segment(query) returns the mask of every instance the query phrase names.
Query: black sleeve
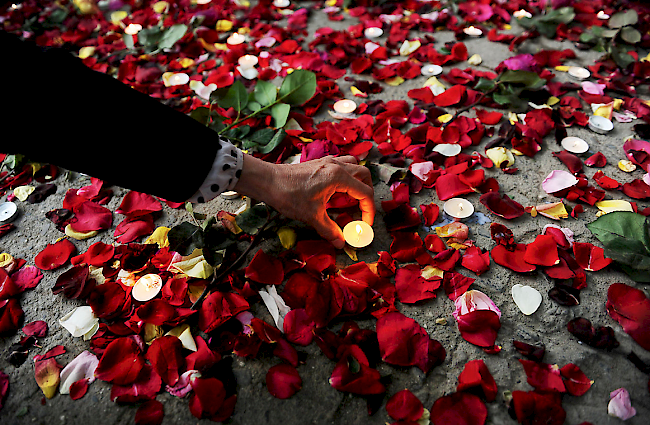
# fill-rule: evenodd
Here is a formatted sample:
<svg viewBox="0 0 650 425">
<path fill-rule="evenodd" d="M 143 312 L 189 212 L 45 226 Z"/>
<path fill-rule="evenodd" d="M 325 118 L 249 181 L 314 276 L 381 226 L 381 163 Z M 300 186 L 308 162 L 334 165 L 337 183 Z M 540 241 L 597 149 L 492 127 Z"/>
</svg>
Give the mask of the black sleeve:
<svg viewBox="0 0 650 425">
<path fill-rule="evenodd" d="M 0 66 L 1 98 L 4 105 L 1 122 L 3 135 L 0 139 L 0 153 L 21 153 L 33 161 L 52 164 L 101 179 L 107 183 L 150 194 L 172 201 L 182 202 L 190 198 L 199 188 L 210 170 L 217 153 L 217 134 L 183 113 L 177 111 L 107 75 L 89 69 L 77 58 L 63 50 L 42 48 L 0 30 L 2 62 Z"/>
</svg>

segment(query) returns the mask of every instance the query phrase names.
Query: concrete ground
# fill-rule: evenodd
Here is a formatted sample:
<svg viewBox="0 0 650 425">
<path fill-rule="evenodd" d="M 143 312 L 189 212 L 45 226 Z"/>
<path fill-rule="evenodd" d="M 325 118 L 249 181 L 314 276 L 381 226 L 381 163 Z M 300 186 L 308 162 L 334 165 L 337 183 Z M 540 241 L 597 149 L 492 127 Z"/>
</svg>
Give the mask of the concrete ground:
<svg viewBox="0 0 650 425">
<path fill-rule="evenodd" d="M 595 384 L 581 397 L 565 396 L 563 401 L 568 423 L 618 424 L 621 420 L 607 416 L 608 393 L 622 386 L 629 390 L 637 415 L 626 423 L 647 424 L 650 411 L 648 377 L 633 366 L 624 356 L 632 350 L 644 361 L 650 362 L 650 354 L 637 345 L 607 313 L 604 306 L 608 285 L 621 281 L 647 291 L 647 285 L 636 285 L 623 273 L 611 270 L 590 273 L 578 307 L 561 307 L 547 297 L 548 290 L 554 285 L 541 273 L 524 277 L 493 263 L 490 270 L 478 278 L 472 287 L 489 295 L 503 312 L 497 342 L 504 347 L 502 353 L 490 355 L 461 338 L 452 315 L 454 306 L 441 291 L 437 299 L 415 306 L 399 305 L 400 311 L 418 321 L 447 351 L 446 361 L 426 375 L 414 367 L 402 368 L 381 364 L 378 369 L 382 376 L 390 375 L 387 397 L 407 387 L 430 409 L 436 399 L 455 390 L 458 376 L 468 360 L 483 359 L 496 380 L 499 392 L 496 401 L 488 403 L 488 424 L 514 424 L 505 407 L 504 393 L 517 390 L 531 390 L 512 343 L 513 339 L 544 344 L 547 350 L 545 362 L 562 366 L 570 362 L 578 365 Z M 59 358 L 59 363 L 66 364 L 89 346 L 86 342 L 72 336 L 58 324 L 58 319 L 80 303 L 52 294 L 51 289 L 62 270 L 44 273 L 45 277 L 37 288 L 24 294 L 21 299 L 26 323 L 44 319 L 50 327 L 49 334 L 38 342 L 43 348 L 32 350 L 26 363 L 16 368 L 6 361 L 5 350 L 20 339 L 21 333 L 0 339 L 0 369 L 10 376 L 10 391 L 0 415 L 1 424 L 124 424 L 133 423 L 136 407 L 117 405 L 109 400 L 110 385 L 100 381 L 91 384 L 87 394 L 77 402 L 62 394 L 45 401 L 34 379 L 33 356 L 61 343 L 68 352 Z M 238 399 L 231 424 L 382 424 L 392 422 L 383 407 L 373 416 L 367 416 L 365 399 L 334 390 L 327 382 L 335 365 L 313 344 L 297 350 L 306 353 L 306 362 L 298 367 L 304 387 L 290 399 L 280 400 L 271 396 L 265 387 L 265 372 L 279 360 L 272 358 L 248 360 L 233 356 L 232 364 L 238 387 Z M 15 222 L 17 229 L 0 239 L 0 250 L 33 264 L 35 255 L 62 235 L 45 216 L 46 212 L 60 207 L 66 190 L 88 185 L 88 177 L 72 173 L 57 178 L 57 193 L 40 204 L 19 203 L 20 215 Z M 526 207 L 557 200 L 542 190 L 541 181 L 554 169 L 566 169 L 551 153 L 560 149 L 548 137 L 542 151 L 533 158 L 517 157 L 515 165 L 520 170 L 512 176 L 495 170 L 486 170 L 486 177 L 496 177 L 503 192 Z M 615 130 L 605 136 L 580 128 L 568 128 L 568 134 L 586 139 L 594 152 L 601 150 L 609 160 L 604 173 L 625 183 L 641 176 L 641 171 L 626 175 L 615 166 L 624 156 L 623 139 L 632 134 L 631 124 L 615 123 Z M 610 353 L 580 344 L 566 329 L 566 323 L 574 317 L 585 317 L 595 325 L 613 326 L 621 346 Z M 511 221 L 502 220 L 489 212 L 478 200 L 479 195 L 468 195 L 478 212 L 511 228 L 520 243 L 530 243 L 546 224 L 556 223 L 549 219 L 527 215 Z M 387 186 L 380 182 L 375 187 L 377 210 L 374 243 L 359 252 L 359 261 L 376 262 L 378 251 L 388 250 L 391 240 L 383 224 L 380 201 L 391 198 Z M 470 56 L 477 52 L 483 59 L 480 69 L 493 69 L 503 60 L 513 55 L 504 44 L 489 42 L 485 37 L 465 40 Z M 538 288 L 544 298 L 540 309 L 530 317 L 522 315 L 510 297 L 510 289 L 516 282 Z M 165 423 L 203 423 L 190 414 L 187 400 L 160 393 L 157 398 L 165 407 Z M 575 241 L 599 243 L 584 226 L 595 219 L 596 208 L 588 206 L 579 219 L 567 219 L 559 223 L 575 232 Z M 396 87 L 386 87 L 383 93 L 370 95 L 369 99 L 407 99 L 408 90 L 422 86 L 426 77 L 419 77 Z M 470 236 L 481 249 L 493 248 L 488 224 L 470 220 Z M 524 44 L 520 52 L 534 53 L 541 49 L 573 48 L 570 42 L 561 43 L 540 38 Z M 345 28 L 354 21 L 330 22 L 322 11 L 314 11 L 309 23 L 309 33 L 320 27 Z M 157 225 L 170 227 L 190 219 L 184 210 L 173 210 L 165 206 Z M 243 201 L 216 201 L 196 207 L 197 211 L 213 215 L 223 209 L 235 211 Z M 112 229 L 90 240 L 73 242 L 80 253 L 99 239 L 109 244 L 114 241 Z M 576 50 L 578 57 L 567 64 L 588 66 L 600 56 L 597 52 Z M 411 199 L 411 206 L 432 202 L 442 205 L 433 191 L 425 190 Z M 128 190 L 114 186 L 115 195 L 107 207 L 114 211 Z M 453 38 L 453 33 L 438 32 L 434 34 L 437 48 Z M 268 252 L 281 252 L 278 240 L 268 240 L 261 246 Z M 253 314 L 272 322 L 263 305 L 254 305 Z M 336 260 L 342 265 L 352 264 L 351 260 L 341 250 Z M 628 199 L 621 192 L 609 191 L 606 199 Z M 350 83 L 340 79 L 341 90 L 348 94 Z M 361 321 L 361 327 L 374 328 L 374 321 Z M 436 325 L 437 318 L 447 318 L 447 325 Z M 477 149 L 480 153 L 489 139 L 485 138 Z M 596 170 L 586 167 L 585 171 L 590 178 Z M 460 63 L 452 66 L 463 69 L 471 65 Z M 460 269 L 461 273 L 474 277 L 468 270 Z M 558 73 L 558 80 L 569 78 L 564 74 Z M 331 119 L 324 112 L 318 119 Z M 640 207 L 650 206 L 647 202 L 638 202 Z M 115 226 L 122 220 L 115 214 Z"/>
</svg>

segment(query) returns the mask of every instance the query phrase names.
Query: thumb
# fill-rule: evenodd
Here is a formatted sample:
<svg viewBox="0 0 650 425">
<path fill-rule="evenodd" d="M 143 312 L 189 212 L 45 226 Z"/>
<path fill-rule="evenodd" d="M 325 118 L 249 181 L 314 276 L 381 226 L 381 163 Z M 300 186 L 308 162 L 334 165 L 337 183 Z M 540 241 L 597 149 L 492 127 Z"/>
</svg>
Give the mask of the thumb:
<svg viewBox="0 0 650 425">
<path fill-rule="evenodd" d="M 319 234 L 322 237 L 330 242 L 336 249 L 341 249 L 345 246 L 345 242 L 341 228 L 324 212 L 321 217 L 316 219 L 312 224 L 314 228 Z"/>
</svg>

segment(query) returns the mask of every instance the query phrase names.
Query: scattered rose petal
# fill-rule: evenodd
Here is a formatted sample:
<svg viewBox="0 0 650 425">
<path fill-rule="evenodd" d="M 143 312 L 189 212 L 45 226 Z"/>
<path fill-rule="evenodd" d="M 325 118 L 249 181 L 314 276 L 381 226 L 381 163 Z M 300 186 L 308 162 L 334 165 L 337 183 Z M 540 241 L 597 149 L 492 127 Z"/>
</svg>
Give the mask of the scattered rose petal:
<svg viewBox="0 0 650 425">
<path fill-rule="evenodd" d="M 99 361 L 95 355 L 86 350 L 81 353 L 67 365 L 63 369 L 60 374 L 61 382 L 59 390 L 60 394 L 67 394 L 71 392 L 70 388 L 72 384 L 82 379 L 86 380 L 87 384 L 92 383 L 95 379 L 95 370 L 99 362 Z"/>
<path fill-rule="evenodd" d="M 538 308 L 542 301 L 542 295 L 536 289 L 526 285 L 517 284 L 512 287 L 511 293 L 517 307 L 526 315 L 532 315 Z"/>
<path fill-rule="evenodd" d="M 542 187 L 545 192 L 549 194 L 552 194 L 573 186 L 579 181 L 575 176 L 568 172 L 560 170 L 554 170 L 542 181 Z"/>
<path fill-rule="evenodd" d="M 636 415 L 636 410 L 631 404 L 629 393 L 625 388 L 620 388 L 611 392 L 607 410 L 609 415 L 624 420 L 629 419 Z"/>
</svg>

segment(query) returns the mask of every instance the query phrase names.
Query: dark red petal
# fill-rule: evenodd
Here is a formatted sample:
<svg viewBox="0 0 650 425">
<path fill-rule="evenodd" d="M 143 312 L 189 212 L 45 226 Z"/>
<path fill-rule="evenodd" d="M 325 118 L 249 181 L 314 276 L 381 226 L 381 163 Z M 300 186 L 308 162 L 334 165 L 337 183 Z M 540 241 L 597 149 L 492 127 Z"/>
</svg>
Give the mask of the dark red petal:
<svg viewBox="0 0 650 425">
<path fill-rule="evenodd" d="M 47 333 L 48 327 L 47 322 L 40 320 L 38 321 L 34 321 L 24 326 L 21 330 L 28 336 L 34 336 L 39 338 L 44 337 Z"/>
<path fill-rule="evenodd" d="M 526 343 L 519 341 L 513 341 L 514 348 L 522 355 L 523 355 L 529 359 L 537 362 L 541 362 L 545 353 L 545 346 L 542 344 L 538 346 Z"/>
<path fill-rule="evenodd" d="M 403 262 L 413 262 L 421 249 L 423 249 L 423 241 L 417 232 L 395 232 L 391 234 L 393 240 L 390 246 L 390 254 L 395 260 Z"/>
<path fill-rule="evenodd" d="M 76 250 L 75 245 L 67 239 L 63 239 L 53 244 L 49 244 L 40 252 L 36 256 L 34 260 L 37 267 L 42 270 L 53 270 L 58 268 L 67 262 L 70 257 Z"/>
<path fill-rule="evenodd" d="M 397 270 L 395 278 L 395 285 L 398 297 L 401 302 L 406 304 L 410 304 L 426 300 L 432 299 L 436 297 L 436 289 L 440 286 L 441 278 L 435 278 L 428 280 L 421 276 L 422 270 L 420 266 L 416 264 L 409 264 Z"/>
<path fill-rule="evenodd" d="M 424 411 L 424 408 L 420 400 L 408 389 L 403 390 L 398 392 L 389 399 L 386 404 L 386 411 L 390 417 L 396 420 L 402 420 L 417 421 L 422 415 Z"/>
<path fill-rule="evenodd" d="M 86 393 L 88 389 L 89 383 L 88 385 L 88 380 L 85 378 L 75 382 L 71 385 L 69 390 L 70 396 L 72 400 L 77 400 L 83 397 Z"/>
<path fill-rule="evenodd" d="M 189 402 L 189 407 L 190 411 L 195 417 L 200 419 L 205 418 L 210 418 L 218 413 L 223 404 L 226 397 L 226 391 L 222 382 L 216 378 L 211 377 L 209 378 L 196 378 L 191 380 L 193 392 Z"/>
<path fill-rule="evenodd" d="M 28 289 L 32 289 L 36 287 L 44 277 L 42 272 L 38 268 L 34 266 L 27 265 L 12 274 L 11 278 L 16 286 L 22 291 Z"/>
<path fill-rule="evenodd" d="M 275 397 L 281 399 L 285 399 L 290 397 L 300 390 L 302 385 L 302 381 L 295 367 L 287 364 L 281 364 L 271 367 L 268 371 L 266 377 L 266 383 L 269 393 Z"/>
<path fill-rule="evenodd" d="M 161 378 L 164 383 L 170 386 L 174 386 L 183 372 L 185 364 L 185 358 L 182 351 L 183 347 L 181 342 L 176 336 L 163 336 L 155 339 L 148 348 L 146 354 L 147 359 Z"/>
<path fill-rule="evenodd" d="M 650 301 L 641 290 L 632 287 L 622 283 L 615 283 L 609 286 L 606 307 L 611 317 L 618 322 L 629 335 L 643 348 L 650 351 Z"/>
<path fill-rule="evenodd" d="M 149 364 L 145 364 L 134 382 L 125 386 L 114 384 L 111 390 L 110 399 L 115 402 L 122 403 L 133 403 L 139 401 L 153 400 L 162 387 L 162 380 Z"/>
<path fill-rule="evenodd" d="M 162 206 L 156 198 L 148 194 L 138 192 L 134 191 L 130 191 L 123 199 L 120 205 L 116 211 L 116 213 L 127 215 L 135 217 L 153 212 L 162 211 Z"/>
<path fill-rule="evenodd" d="M 443 283 L 443 287 L 449 299 L 453 301 L 460 296 L 464 294 L 475 280 L 475 279 L 465 276 L 459 273 L 453 272 L 449 272 L 444 274 Z"/>
<path fill-rule="evenodd" d="M 487 417 L 487 408 L 480 398 L 472 394 L 461 392 L 457 392 L 441 397 L 436 400 L 431 409 L 430 414 L 431 422 L 434 424 L 474 425 L 481 425 L 485 424 Z"/>
<path fill-rule="evenodd" d="M 439 208 L 437 204 L 431 203 L 432 204 L 420 205 L 420 206 L 424 220 L 424 226 L 431 226 L 437 221 L 439 213 Z"/>
<path fill-rule="evenodd" d="M 164 416 L 164 406 L 160 401 L 156 400 L 150 400 L 141 404 L 138 409 L 135 415 L 135 425 L 159 425 L 162 423 Z"/>
<path fill-rule="evenodd" d="M 17 286 L 12 279 L 3 268 L 0 268 L 0 300 L 4 300 L 14 296 L 20 293 L 21 291 L 20 287 Z"/>
<path fill-rule="evenodd" d="M 9 377 L 4 372 L 0 371 L 0 410 L 2 410 L 3 405 L 9 391 Z"/>
<path fill-rule="evenodd" d="M 599 167 L 597 168 L 603 167 L 607 164 L 607 160 L 605 156 L 601 152 L 597 152 L 584 161 L 585 165 L 592 167 Z"/>
<path fill-rule="evenodd" d="M 295 344 L 303 346 L 307 346 L 312 342 L 314 335 L 314 323 L 309 317 L 304 309 L 292 309 L 284 318 L 283 326 L 285 335 L 288 341 Z"/>
<path fill-rule="evenodd" d="M 477 310 L 463 315 L 459 315 L 457 319 L 458 323 L 458 327 L 462 337 L 467 341 L 477 346 L 486 348 L 493 347 L 497 337 L 497 333 L 501 326 L 499 317 L 494 311 L 488 310 Z"/>
<path fill-rule="evenodd" d="M 497 393 L 497 385 L 483 360 L 477 359 L 468 362 L 459 376 L 458 381 L 457 392 L 464 391 L 475 388 L 479 388 L 482 392 L 487 402 L 490 402 L 495 400 Z"/>
<path fill-rule="evenodd" d="M 526 246 L 526 250 L 523 258 L 527 263 L 544 266 L 552 266 L 560 263 L 556 240 L 550 235 L 538 235 L 534 241 Z"/>
<path fill-rule="evenodd" d="M 512 396 L 511 407 L 515 413 L 517 421 L 522 424 L 533 424 L 560 425 L 564 424 L 566 417 L 566 413 L 562 407 L 561 399 L 558 393 L 541 394 L 534 391 L 529 392 L 519 391 L 513 391 Z"/>
<path fill-rule="evenodd" d="M 112 212 L 106 208 L 90 201 L 85 201 L 74 207 L 75 219 L 70 225 L 72 229 L 78 232 L 84 233 L 92 231 L 105 230 L 111 227 L 112 223 Z"/>
<path fill-rule="evenodd" d="M 565 379 L 564 383 L 568 393 L 574 396 L 581 396 L 587 392 L 593 383 L 580 369 L 579 367 L 574 364 L 570 363 L 560 369 L 561 376 Z"/>
<path fill-rule="evenodd" d="M 581 243 L 575 242 L 573 246 L 573 250 L 575 258 L 578 263 L 584 270 L 591 271 L 599 271 L 612 263 L 613 259 L 604 257 L 604 249 L 593 245 L 589 243 Z"/>
<path fill-rule="evenodd" d="M 536 389 L 540 391 L 556 391 L 561 393 L 566 391 L 564 383 L 560 375 L 560 372 L 558 366 L 524 359 L 519 359 L 519 361 L 523 366 L 527 376 L 527 382 Z"/>
<path fill-rule="evenodd" d="M 476 274 L 476 275 L 480 275 L 485 272 L 489 270 L 490 262 L 490 255 L 488 251 L 483 252 L 479 247 L 475 246 L 470 246 L 465 252 L 462 257 L 461 262 L 462 267 L 470 270 Z"/>
<path fill-rule="evenodd" d="M 98 365 L 95 372 L 95 376 L 101 380 L 111 382 L 118 385 L 127 385 L 134 382 L 145 364 L 139 346 L 132 338 L 122 337 L 111 342 L 107 347 L 99 361 Z"/>
<path fill-rule="evenodd" d="M 522 205 L 511 199 L 505 194 L 500 194 L 497 192 L 488 192 L 480 196 L 480 202 L 493 213 L 506 219 L 513 219 L 519 217 L 524 214 L 525 211 Z"/>
<path fill-rule="evenodd" d="M 642 200 L 650 198 L 650 186 L 646 184 L 643 180 L 636 179 L 631 182 L 623 184 L 623 192 L 628 196 L 635 199 L 640 199 Z"/>
<path fill-rule="evenodd" d="M 23 310 L 21 309 L 19 301 L 13 297 L 6 300 L 0 300 L 0 336 L 3 336 L 13 334 L 21 326 L 24 316 Z"/>
<path fill-rule="evenodd" d="M 266 254 L 263 250 L 259 249 L 253 258 L 250 263 L 246 268 L 245 277 L 263 285 L 277 285 L 281 284 L 284 278 L 284 273 L 282 265 L 282 262 L 273 256 Z"/>
<path fill-rule="evenodd" d="M 331 386 L 340 391 L 349 392 L 355 394 L 366 395 L 383 394 L 386 390 L 385 386 L 380 382 L 381 376 L 376 369 L 370 367 L 367 358 L 363 352 L 358 346 L 353 344 L 346 346 L 335 367 L 329 380 Z"/>
</svg>

